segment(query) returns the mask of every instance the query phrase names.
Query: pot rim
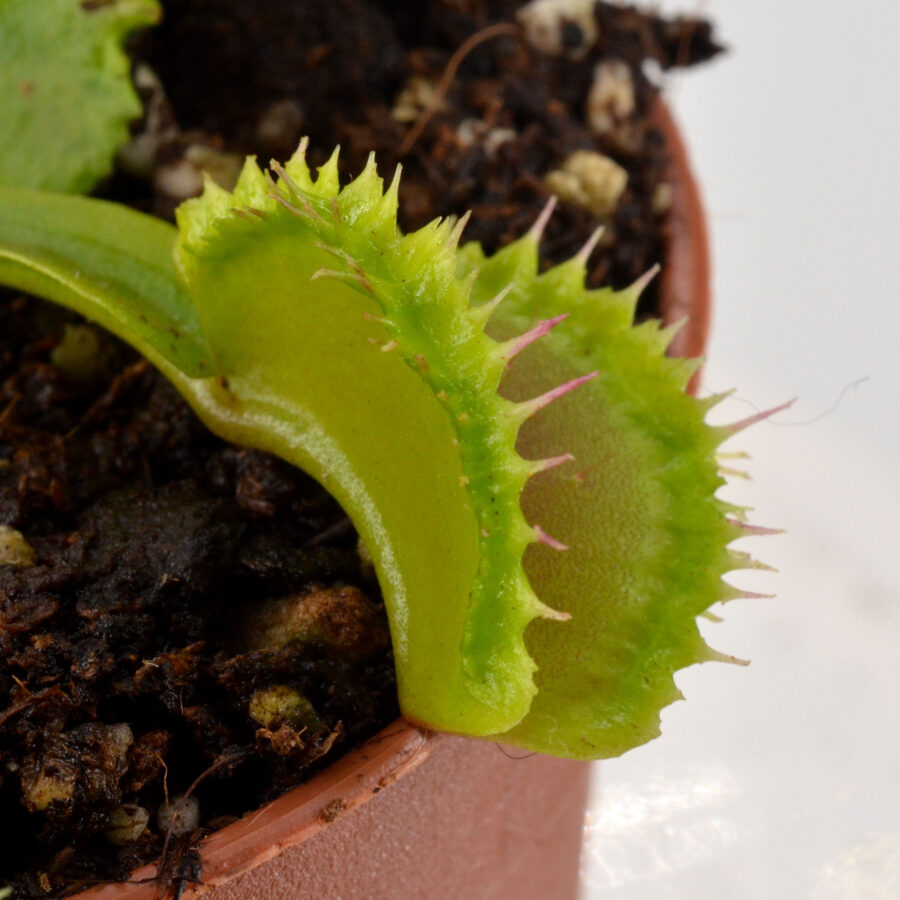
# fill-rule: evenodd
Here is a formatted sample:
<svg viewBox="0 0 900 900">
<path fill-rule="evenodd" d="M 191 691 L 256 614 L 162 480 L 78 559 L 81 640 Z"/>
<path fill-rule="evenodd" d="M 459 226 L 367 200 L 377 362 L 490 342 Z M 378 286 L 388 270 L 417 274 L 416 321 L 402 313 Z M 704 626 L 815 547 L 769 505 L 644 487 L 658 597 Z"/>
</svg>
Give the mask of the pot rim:
<svg viewBox="0 0 900 900">
<path fill-rule="evenodd" d="M 208 836 L 202 843 L 203 881 L 184 896 L 196 897 L 209 888 L 231 880 L 277 856 L 281 852 L 312 837 L 341 814 L 360 805 L 425 762 L 436 742 L 446 737 L 410 723 L 401 717 L 320 773 L 271 802 Z M 680 131 L 666 103 L 660 97 L 651 112 L 653 122 L 665 138 L 670 156 L 668 180 L 672 188 L 672 202 L 665 234 L 667 264 L 662 268 L 660 288 L 663 324 L 670 325 L 687 320 L 672 342 L 668 353 L 677 356 L 700 356 L 705 350 L 710 324 L 710 259 L 706 221 L 700 193 Z M 103 884 L 74 895 L 75 900 L 149 900 L 158 895 L 157 865 L 153 862 L 134 871 L 129 881 Z M 696 391 L 696 374 L 689 389 Z"/>
</svg>

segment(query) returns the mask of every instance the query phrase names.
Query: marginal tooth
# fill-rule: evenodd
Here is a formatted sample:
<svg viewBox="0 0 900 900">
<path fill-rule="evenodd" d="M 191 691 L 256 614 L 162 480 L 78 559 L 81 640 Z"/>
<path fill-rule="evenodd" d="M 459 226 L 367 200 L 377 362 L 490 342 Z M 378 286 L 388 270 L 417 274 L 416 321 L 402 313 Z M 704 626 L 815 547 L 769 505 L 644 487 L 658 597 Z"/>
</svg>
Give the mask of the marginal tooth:
<svg viewBox="0 0 900 900">
<path fill-rule="evenodd" d="M 301 196 L 302 192 L 281 164 L 277 160 L 271 159 L 269 165 L 270 170 L 276 173 L 280 179 L 287 187 L 293 197 L 296 198 Z"/>
<path fill-rule="evenodd" d="M 270 170 L 265 170 L 263 174 L 264 179 L 269 189 L 271 194 L 281 194 L 279 186 L 273 178 Z"/>
<path fill-rule="evenodd" d="M 752 557 L 751 555 L 743 551 L 729 549 L 729 554 L 734 563 L 733 569 L 752 569 L 773 572 L 777 572 L 777 569 Z"/>
<path fill-rule="evenodd" d="M 575 378 L 539 396 L 512 406 L 512 413 L 523 422 L 537 412 L 581 385 L 591 380 L 599 374 L 599 370 L 586 375 Z"/>
<path fill-rule="evenodd" d="M 743 589 L 736 589 L 736 593 L 734 595 L 735 599 L 774 599 L 776 595 L 771 593 L 756 592 Z"/>
<path fill-rule="evenodd" d="M 396 219 L 398 207 L 399 184 L 402 167 L 398 164 L 392 181 L 378 202 L 377 215 L 383 224 L 396 229 Z"/>
<path fill-rule="evenodd" d="M 370 293 L 373 292 L 372 286 L 361 272 L 352 272 L 342 271 L 326 268 L 320 268 L 313 273 L 310 277 L 310 281 L 315 281 L 321 278 L 334 278 L 343 281 L 347 283 L 354 282 Z"/>
<path fill-rule="evenodd" d="M 572 618 L 570 613 L 554 609 L 548 606 L 537 599 L 535 607 L 536 614 L 540 617 L 557 621 L 568 621 Z"/>
<path fill-rule="evenodd" d="M 706 610 L 699 615 L 706 620 L 717 624 L 723 621 L 722 617 L 715 614 L 708 610 Z"/>
<path fill-rule="evenodd" d="M 727 582 L 722 581 L 721 591 L 719 601 L 725 603 L 735 600 L 754 599 L 774 599 L 775 594 L 757 592 L 741 589 Z"/>
<path fill-rule="evenodd" d="M 537 474 L 553 469 L 566 463 L 574 461 L 575 457 L 570 453 L 566 453 L 558 456 L 539 460 L 526 460 L 526 477 L 530 478 Z"/>
<path fill-rule="evenodd" d="M 666 362 L 671 366 L 670 370 L 683 391 L 703 365 L 703 359 L 698 357 L 689 358 L 679 357 L 666 358 Z"/>
<path fill-rule="evenodd" d="M 705 397 L 696 397 L 695 400 L 704 416 L 713 408 L 724 400 L 730 397 L 735 393 L 734 389 L 730 389 L 719 393 L 709 395 Z M 714 426 L 714 430 L 718 430 Z"/>
<path fill-rule="evenodd" d="M 790 408 L 796 401 L 796 397 L 782 404 L 755 414 L 746 418 L 722 427 L 721 430 L 725 431 L 728 435 L 732 435 L 744 430 L 752 425 L 765 420 L 780 412 Z"/>
<path fill-rule="evenodd" d="M 732 467 L 720 466 L 718 471 L 721 475 L 744 479 L 745 480 L 750 480 L 750 475 L 745 471 L 737 469 Z"/>
<path fill-rule="evenodd" d="M 776 528 L 771 528 L 755 525 L 740 521 L 734 518 L 727 518 L 728 523 L 740 530 L 742 536 L 763 536 L 783 534 L 785 530 Z"/>
<path fill-rule="evenodd" d="M 326 163 L 319 167 L 317 171 L 318 175 L 315 184 L 317 192 L 323 197 L 336 197 L 340 189 L 338 163 L 341 148 L 337 145 Z"/>
<path fill-rule="evenodd" d="M 508 341 L 501 345 L 502 351 L 501 358 L 508 362 L 520 352 L 540 338 L 546 335 L 558 324 L 569 317 L 569 313 L 564 313 L 550 319 L 542 320 L 538 325 L 521 335 Z"/>
<path fill-rule="evenodd" d="M 320 218 L 307 198 L 301 194 L 297 199 L 300 203 L 299 207 L 295 205 L 285 197 L 272 182 L 273 188 L 269 193 L 270 197 L 294 215 L 301 218 L 305 217 L 316 218 Z M 266 172 L 267 179 L 271 182 L 271 176 Z"/>
<path fill-rule="evenodd" d="M 447 244 L 448 249 L 452 250 L 456 250 L 465 228 L 471 217 L 471 210 L 468 210 L 458 219 L 451 232 L 448 239 Z"/>
<path fill-rule="evenodd" d="M 476 325 L 483 329 L 497 308 L 513 288 L 513 284 L 509 284 L 494 296 L 489 302 L 477 307 L 470 307 L 469 312 L 470 316 L 474 319 Z M 478 273 L 473 273 L 470 276 L 473 282 Z"/>
<path fill-rule="evenodd" d="M 746 507 L 724 501 L 717 498 L 717 502 L 720 509 L 723 513 L 728 514 L 739 522 L 746 523 L 749 513 L 753 511 L 753 507 Z"/>
<path fill-rule="evenodd" d="M 602 226 L 595 229 L 592 234 L 574 257 L 577 260 L 585 267 L 591 254 L 596 247 L 605 229 Z"/>
<path fill-rule="evenodd" d="M 719 662 L 736 665 L 744 667 L 750 665 L 750 661 L 739 658 L 732 655 L 722 653 L 707 646 L 704 656 L 705 660 Z"/>
<path fill-rule="evenodd" d="M 314 246 L 327 252 L 331 255 L 351 265 L 358 265 L 353 257 L 341 248 L 327 243 L 323 241 L 314 241 Z"/>
<path fill-rule="evenodd" d="M 553 537 L 543 530 L 540 526 L 536 524 L 532 526 L 532 530 L 536 542 L 542 543 L 558 551 L 567 551 L 569 547 Z"/>
<path fill-rule="evenodd" d="M 660 271 L 661 268 L 659 264 L 655 264 L 646 272 L 630 285 L 626 290 L 638 297 L 639 297 Z"/>
<path fill-rule="evenodd" d="M 526 235 L 538 243 L 553 213 L 558 201 L 557 197 L 554 195 L 549 198 L 538 217 Z"/>
<path fill-rule="evenodd" d="M 228 210 L 228 213 L 245 221 L 256 222 L 259 220 L 251 213 L 250 209 L 243 207 L 245 208 L 232 208 Z"/>
<path fill-rule="evenodd" d="M 663 327 L 660 322 L 659 335 L 660 346 L 663 351 L 668 348 L 676 336 L 688 323 L 690 317 L 686 316 L 679 320 Z M 668 363 L 678 365 L 679 361 L 676 360 Z"/>
<path fill-rule="evenodd" d="M 307 152 L 309 144 L 309 140 L 308 136 L 304 136 L 300 140 L 297 147 L 285 165 L 295 183 L 299 180 L 307 187 L 311 185 L 311 175 L 307 159 Z"/>
</svg>

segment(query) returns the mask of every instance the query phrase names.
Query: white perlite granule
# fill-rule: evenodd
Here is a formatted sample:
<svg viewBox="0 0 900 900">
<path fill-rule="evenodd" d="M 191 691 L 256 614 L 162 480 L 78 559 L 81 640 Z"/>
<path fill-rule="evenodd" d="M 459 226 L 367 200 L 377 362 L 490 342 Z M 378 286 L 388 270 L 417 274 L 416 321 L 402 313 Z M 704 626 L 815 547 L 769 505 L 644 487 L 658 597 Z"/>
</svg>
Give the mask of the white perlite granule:
<svg viewBox="0 0 900 900">
<path fill-rule="evenodd" d="M 562 201 L 579 205 L 587 209 L 599 218 L 605 218 L 613 211 L 627 185 L 628 173 L 612 159 L 597 152 L 579 150 L 571 154 L 564 163 L 561 169 L 550 172 L 545 179 L 548 186 Z"/>
<path fill-rule="evenodd" d="M 594 69 L 593 82 L 586 102 L 586 118 L 592 129 L 599 134 L 607 134 L 635 110 L 635 92 L 631 72 L 627 64 L 618 60 L 610 60 L 598 64 Z"/>
<path fill-rule="evenodd" d="M 572 59 L 583 58 L 598 38 L 598 28 L 594 14 L 595 0 L 533 0 L 517 12 L 517 20 L 522 27 L 527 41 L 537 52 L 549 56 L 565 55 Z"/>
</svg>

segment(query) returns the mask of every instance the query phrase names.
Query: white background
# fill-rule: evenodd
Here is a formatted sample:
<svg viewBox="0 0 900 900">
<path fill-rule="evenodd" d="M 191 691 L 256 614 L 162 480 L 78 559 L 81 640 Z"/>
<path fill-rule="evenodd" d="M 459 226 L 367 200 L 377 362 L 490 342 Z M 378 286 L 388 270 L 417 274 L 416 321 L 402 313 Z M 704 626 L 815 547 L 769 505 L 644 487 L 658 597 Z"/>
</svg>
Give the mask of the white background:
<svg viewBox="0 0 900 900">
<path fill-rule="evenodd" d="M 583 879 L 585 900 L 679 900 L 783 898 L 900 898 L 900 356 L 900 228 L 900 2 L 896 0 L 712 0 L 701 7 L 684 0 L 661 4 L 666 11 L 703 12 L 714 19 L 731 52 L 716 63 L 670 80 L 668 95 L 686 134 L 704 190 L 713 237 L 715 276 L 714 329 L 703 386 L 711 392 L 736 387 L 738 398 L 720 406 L 717 418 L 736 419 L 797 396 L 795 407 L 740 435 L 725 448 L 749 450 L 752 482 L 735 484 L 723 495 L 755 507 L 754 522 L 787 529 L 783 536 L 746 539 L 740 544 L 779 569 L 779 574 L 740 572 L 730 578 L 744 588 L 778 594 L 776 599 L 734 601 L 721 611 L 726 621 L 702 628 L 713 647 L 753 661 L 748 668 L 710 664 L 682 672 L 677 681 L 688 699 L 663 713 L 663 738 L 597 768 L 594 797 L 586 828 Z"/>
</svg>

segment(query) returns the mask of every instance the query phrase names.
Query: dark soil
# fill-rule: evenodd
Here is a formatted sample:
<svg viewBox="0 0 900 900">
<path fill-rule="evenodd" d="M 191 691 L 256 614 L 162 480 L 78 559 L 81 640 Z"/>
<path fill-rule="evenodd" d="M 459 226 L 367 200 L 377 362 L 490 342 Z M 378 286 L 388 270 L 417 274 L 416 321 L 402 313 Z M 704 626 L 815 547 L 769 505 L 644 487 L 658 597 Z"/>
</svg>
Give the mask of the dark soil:
<svg viewBox="0 0 900 900">
<path fill-rule="evenodd" d="M 183 823 L 196 800 L 200 815 L 170 835 L 160 890 L 176 890 L 180 875 L 197 875 L 197 843 L 204 834 L 284 791 L 398 716 L 390 645 L 377 586 L 358 553 L 356 535 L 333 500 L 300 472 L 263 453 L 228 445 L 211 436 L 159 375 L 124 346 L 66 313 L 27 298 L 4 294 L 0 303 L 0 525 L 20 531 L 29 548 L 18 565 L 0 564 L 0 882 L 14 885 L 14 897 L 60 897 L 96 881 L 125 878 L 136 865 L 161 856 L 167 829 L 161 807 L 191 789 L 175 823 Z M 453 0 L 421 4 L 368 0 L 250 3 L 240 0 L 164 0 L 166 22 L 135 41 L 133 49 L 148 115 L 103 194 L 166 217 L 197 187 L 197 169 L 208 164 L 227 183 L 243 153 L 285 159 L 303 134 L 311 135 L 311 160 L 320 163 L 339 142 L 346 176 L 358 171 L 373 148 L 385 173 L 402 161 L 401 224 L 410 230 L 438 216 L 475 211 L 466 235 L 493 251 L 528 230 L 550 194 L 544 178 L 580 148 L 610 156 L 628 172 L 627 186 L 606 221 L 605 237 L 592 258 L 591 282 L 625 286 L 661 259 L 665 232 L 665 145 L 646 117 L 656 94 L 652 73 L 706 59 L 718 51 L 706 23 L 691 19 L 669 21 L 603 2 L 596 6 L 597 41 L 585 52 L 585 29 L 564 21 L 560 53 L 541 56 L 520 35 L 496 34 L 465 57 L 440 106 L 410 149 L 403 146 L 424 106 L 398 100 L 415 77 L 436 85 L 454 52 L 475 33 L 498 22 L 513 22 L 518 2 Z M 634 107 L 597 133 L 584 114 L 598 61 L 624 62 L 633 88 Z M 547 230 L 542 251 L 549 262 L 577 253 L 599 223 L 595 212 L 563 202 Z M 643 307 L 653 313 L 656 299 L 651 289 Z"/>
<path fill-rule="evenodd" d="M 307 777 L 323 754 L 352 746 L 398 715 L 389 639 L 376 585 L 360 563 L 354 535 L 336 503 L 305 475 L 271 456 L 225 444 L 209 434 L 159 374 L 100 332 L 107 362 L 87 380 L 52 364 L 68 314 L 23 298 L 0 305 L 0 519 L 24 534 L 36 557 L 29 566 L 0 565 L 0 694 L 0 808 L 4 809 L 0 869 L 7 878 L 26 870 L 16 881 L 21 896 L 46 896 L 40 873 L 48 874 L 53 894 L 86 878 L 123 878 L 136 863 L 159 856 L 165 831 L 156 821 L 161 802 L 182 793 L 210 766 L 234 756 L 193 791 L 206 829 L 254 807 Z M 324 610 L 334 614 L 334 629 L 315 628 L 283 649 L 270 639 L 273 598 L 287 598 L 314 625 Z M 293 688 L 310 701 L 315 714 L 263 723 L 251 719 L 251 699 L 272 686 Z M 150 812 L 150 829 L 137 841 L 115 848 L 108 839 L 111 813 L 133 803 Z"/>
</svg>

